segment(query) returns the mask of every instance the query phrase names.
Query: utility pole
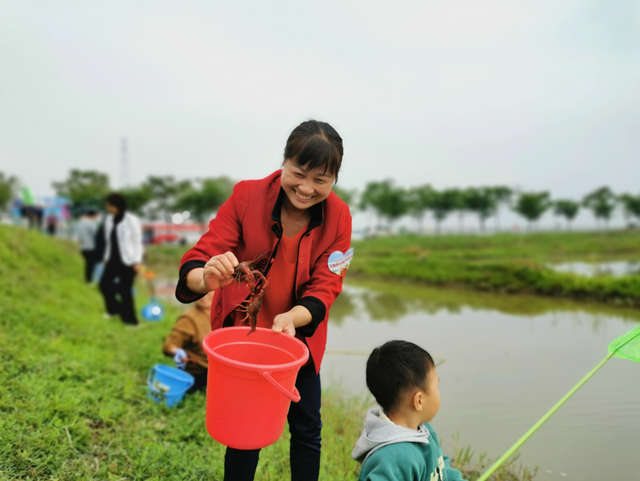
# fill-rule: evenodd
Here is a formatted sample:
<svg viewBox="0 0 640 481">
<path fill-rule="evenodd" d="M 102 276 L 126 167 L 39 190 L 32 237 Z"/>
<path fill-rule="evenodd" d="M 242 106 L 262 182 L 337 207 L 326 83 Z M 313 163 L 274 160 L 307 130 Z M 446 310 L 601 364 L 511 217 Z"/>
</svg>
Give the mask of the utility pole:
<svg viewBox="0 0 640 481">
<path fill-rule="evenodd" d="M 129 184 L 129 173 L 128 156 L 127 141 L 126 137 L 122 137 L 121 142 L 121 188 L 126 188 Z"/>
</svg>

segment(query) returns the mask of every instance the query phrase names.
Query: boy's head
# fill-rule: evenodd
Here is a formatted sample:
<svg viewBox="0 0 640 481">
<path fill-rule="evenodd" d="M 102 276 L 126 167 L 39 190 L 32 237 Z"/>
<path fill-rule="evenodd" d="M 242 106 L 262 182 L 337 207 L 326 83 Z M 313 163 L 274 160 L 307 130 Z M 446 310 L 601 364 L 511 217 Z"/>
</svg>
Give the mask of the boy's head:
<svg viewBox="0 0 640 481">
<path fill-rule="evenodd" d="M 369 389 L 379 404 L 387 415 L 401 411 L 409 411 L 418 415 L 421 423 L 428 422 L 435 416 L 440 406 L 440 395 L 438 390 L 439 380 L 435 368 L 435 364 L 428 352 L 411 342 L 394 340 L 374 349 L 367 362 L 366 371 L 366 381 Z"/>
</svg>

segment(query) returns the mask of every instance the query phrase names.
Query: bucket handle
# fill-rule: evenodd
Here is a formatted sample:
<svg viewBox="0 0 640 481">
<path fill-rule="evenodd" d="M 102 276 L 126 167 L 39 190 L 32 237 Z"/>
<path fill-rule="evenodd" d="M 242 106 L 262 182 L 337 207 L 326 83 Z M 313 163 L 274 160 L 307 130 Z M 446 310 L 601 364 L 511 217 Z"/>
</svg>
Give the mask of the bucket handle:
<svg viewBox="0 0 640 481">
<path fill-rule="evenodd" d="M 294 385 L 293 390 L 293 394 L 287 390 L 279 383 L 273 378 L 269 372 L 262 372 L 261 374 L 263 378 L 269 382 L 279 391 L 286 397 L 292 401 L 296 403 L 300 401 L 301 397 L 298 390 Z"/>
<path fill-rule="evenodd" d="M 155 375 L 156 370 L 156 366 L 153 366 L 150 370 L 147 377 L 147 385 L 151 387 L 152 385 L 152 380 Z"/>
</svg>

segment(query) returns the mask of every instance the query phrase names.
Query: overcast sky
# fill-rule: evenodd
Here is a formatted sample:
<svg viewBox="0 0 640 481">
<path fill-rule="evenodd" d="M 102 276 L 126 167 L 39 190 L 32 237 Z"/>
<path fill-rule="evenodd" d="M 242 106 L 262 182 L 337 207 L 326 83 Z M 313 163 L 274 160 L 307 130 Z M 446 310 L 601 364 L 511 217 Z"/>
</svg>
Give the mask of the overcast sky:
<svg viewBox="0 0 640 481">
<path fill-rule="evenodd" d="M 346 188 L 362 188 L 367 181 L 393 178 L 402 186 L 430 183 L 436 188 L 502 184 L 529 190 L 550 190 L 555 197 L 578 197 L 604 184 L 617 191 L 640 192 L 640 3 L 632 0 L 494 1 L 395 1 L 349 0 L 316 2 L 296 1 L 57 1 L 0 0 L 0 171 L 16 176 L 37 195 L 52 194 L 51 181 L 64 179 L 71 168 L 96 169 L 110 174 L 114 188 L 121 184 L 121 137 L 129 139 L 129 184 L 137 184 L 151 174 L 185 178 L 226 175 L 238 180 L 263 177 L 279 167 L 287 135 L 298 123 L 311 117 L 331 123 L 344 139 L 345 155 L 339 183 Z"/>
</svg>

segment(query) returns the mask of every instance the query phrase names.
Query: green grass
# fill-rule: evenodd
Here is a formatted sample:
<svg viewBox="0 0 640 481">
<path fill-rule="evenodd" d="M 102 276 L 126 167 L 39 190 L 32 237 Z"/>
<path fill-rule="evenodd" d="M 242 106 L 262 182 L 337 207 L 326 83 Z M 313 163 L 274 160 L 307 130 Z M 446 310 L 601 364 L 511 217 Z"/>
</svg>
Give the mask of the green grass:
<svg viewBox="0 0 640 481">
<path fill-rule="evenodd" d="M 594 301 L 617 305 L 640 306 L 640 276 L 605 277 L 589 278 L 569 273 L 559 273 L 550 268 L 546 264 L 573 261 L 595 262 L 600 261 L 640 259 L 640 232 L 611 231 L 607 232 L 572 233 L 504 234 L 489 236 L 416 236 L 382 237 L 353 243 L 355 254 L 350 270 L 351 276 L 404 279 L 437 286 L 466 288 L 503 293 L 531 294 Z"/>
<path fill-rule="evenodd" d="M 415 255 L 434 256 L 442 259 L 459 260 L 512 260 L 546 262 L 562 262 L 574 260 L 596 261 L 600 260 L 640 258 L 640 231 L 612 231 L 518 233 L 507 233 L 488 235 L 435 235 L 425 236 L 407 235 L 392 237 L 380 237 L 353 243 L 369 255 L 388 255 L 390 250 L 401 250 Z"/>
<path fill-rule="evenodd" d="M 207 435 L 204 422 L 205 397 L 202 393 L 188 396 L 176 408 L 167 408 L 148 399 L 146 392 L 146 374 L 155 363 L 174 364 L 160 352 L 162 343 L 179 311 L 169 305 L 166 320 L 136 329 L 126 327 L 118 321 L 102 319 L 102 301 L 97 289 L 83 284 L 80 256 L 72 244 L 27 231 L 0 227 L 0 371 L 0 479 L 48 479 L 71 480 L 107 479 L 222 480 L 224 448 Z M 359 467 L 350 457 L 366 408 L 363 400 L 342 398 L 328 391 L 323 398 L 324 442 L 321 479 L 335 480 L 354 479 Z M 277 444 L 263 449 L 256 479 L 279 480 L 289 478 L 287 429 Z M 139 308 L 145 297 L 138 297 Z"/>
<path fill-rule="evenodd" d="M 210 438 L 205 428 L 205 397 L 202 393 L 188 396 L 176 407 L 169 409 L 146 398 L 146 375 L 153 365 L 159 363 L 171 365 L 172 361 L 161 354 L 162 343 L 180 309 L 168 304 L 166 320 L 135 329 L 124 326 L 120 321 L 103 319 L 102 300 L 95 286 L 86 286 L 82 281 L 81 258 L 73 244 L 33 232 L 0 226 L 0 448 L 0 480 L 222 480 L 224 447 Z M 360 431 L 370 398 L 344 398 L 336 389 L 323 392 L 323 446 L 321 480 L 356 479 L 360 466 L 349 456 Z M 289 480 L 288 433 L 286 428 L 282 439 L 262 451 L 256 480 Z M 476 479 L 480 468 L 486 461 L 481 455 L 474 464 L 469 447 L 454 453 L 471 479 Z M 531 480 L 529 473 L 512 464 L 492 480 Z M 144 286 L 139 284 L 138 309 L 145 301 Z"/>
</svg>

